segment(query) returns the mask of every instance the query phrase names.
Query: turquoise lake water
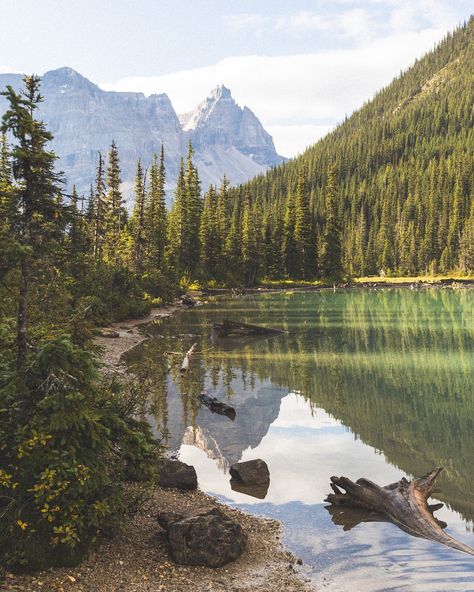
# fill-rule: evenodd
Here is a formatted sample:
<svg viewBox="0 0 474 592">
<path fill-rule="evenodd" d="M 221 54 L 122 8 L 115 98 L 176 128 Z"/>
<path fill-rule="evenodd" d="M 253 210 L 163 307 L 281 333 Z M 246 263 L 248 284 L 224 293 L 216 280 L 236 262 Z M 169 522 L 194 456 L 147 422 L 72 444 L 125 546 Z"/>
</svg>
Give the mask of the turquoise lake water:
<svg viewBox="0 0 474 592">
<path fill-rule="evenodd" d="M 434 497 L 446 504 L 435 516 L 447 523 L 447 532 L 474 547 L 474 291 L 466 289 L 371 289 L 265 294 L 207 304 L 154 323 L 146 329 L 155 336 L 134 352 L 135 371 L 153 381 L 151 422 L 157 435 L 164 435 L 168 447 L 197 469 L 200 488 L 252 513 L 279 519 L 283 523 L 285 544 L 304 561 L 303 570 L 320 590 L 347 592 L 355 590 L 441 592 L 474 590 L 474 557 L 423 539 L 411 537 L 390 522 L 361 523 L 348 530 L 333 522 L 324 499 L 330 491 L 330 475 L 343 475 L 354 479 L 366 477 L 384 486 L 404 476 L 420 476 L 438 465 L 444 468 Z M 270 467 L 271 483 L 264 500 L 231 490 L 228 471 L 231 463 L 262 457 Z M 266 339 L 248 338 L 211 339 L 211 325 L 226 318 L 284 329 L 287 333 Z M 197 395 L 203 390 L 237 409 L 234 421 L 201 407 Z M 190 374 L 180 377 L 179 362 L 170 368 L 173 356 L 163 357 L 163 351 L 185 352 L 195 341 L 200 352 L 192 361 Z"/>
</svg>

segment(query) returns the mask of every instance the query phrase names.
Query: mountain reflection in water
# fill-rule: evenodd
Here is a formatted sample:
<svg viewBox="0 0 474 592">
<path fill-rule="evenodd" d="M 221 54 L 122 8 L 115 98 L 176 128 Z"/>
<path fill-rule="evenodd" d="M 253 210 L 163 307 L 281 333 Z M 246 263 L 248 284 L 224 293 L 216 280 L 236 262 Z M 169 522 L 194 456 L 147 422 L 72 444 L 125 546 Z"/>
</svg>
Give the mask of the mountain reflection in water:
<svg viewBox="0 0 474 592">
<path fill-rule="evenodd" d="M 333 525 L 321 502 L 329 491 L 329 477 L 334 474 L 368 478 L 381 484 L 397 480 L 403 475 L 419 475 L 436 466 L 445 466 L 436 497 L 448 505 L 438 515 L 449 524 L 450 533 L 473 546 L 472 523 L 474 516 L 474 446 L 474 293 L 469 290 L 391 290 L 379 291 L 370 290 L 273 294 L 221 302 L 181 313 L 146 329 L 164 337 L 144 343 L 134 354 L 135 372 L 154 376 L 152 424 L 157 433 L 169 433 L 167 445 L 196 466 L 201 487 L 261 513 L 281 518 L 286 525 L 286 540 L 323 574 L 333 572 L 325 551 L 304 538 L 317 535 L 341 562 L 348 561 L 347 573 L 359 573 L 355 563 L 364 561 L 363 573 L 372 582 L 376 570 L 379 580 L 374 590 L 392 589 L 391 577 L 378 572 L 388 560 L 394 572 L 405 569 L 388 540 L 402 541 L 400 548 L 432 549 L 430 543 L 409 541 L 407 535 L 395 533 L 390 525 L 362 524 L 347 534 Z M 434 560 L 425 564 L 422 590 L 473 590 L 474 566 L 463 558 L 452 558 L 455 551 L 432 550 Z M 270 467 L 271 483 L 267 498 L 262 502 L 231 490 L 226 472 L 231 463 L 261 456 Z M 226 318 L 285 329 L 289 332 L 266 340 L 233 340 L 211 343 L 209 326 Z M 162 351 L 185 351 L 197 340 L 200 354 L 193 360 L 188 377 L 179 375 L 179 364 L 168 372 Z M 237 409 L 234 423 L 200 406 L 197 395 L 203 390 Z M 318 519 L 310 534 L 291 508 L 296 504 L 305 516 L 309 507 Z M 371 550 L 381 546 L 385 560 L 351 545 L 365 538 Z M 443 563 L 457 560 L 456 574 L 448 586 Z M 347 590 L 340 582 L 334 590 Z M 400 591 L 416 588 L 392 587 Z"/>
</svg>

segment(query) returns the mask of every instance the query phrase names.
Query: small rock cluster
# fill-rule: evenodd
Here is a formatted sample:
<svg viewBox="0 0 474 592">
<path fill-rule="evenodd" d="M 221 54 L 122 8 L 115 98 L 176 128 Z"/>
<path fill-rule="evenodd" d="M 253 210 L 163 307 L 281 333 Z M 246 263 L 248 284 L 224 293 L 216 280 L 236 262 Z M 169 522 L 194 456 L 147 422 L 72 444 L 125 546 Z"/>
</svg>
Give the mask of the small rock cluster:
<svg viewBox="0 0 474 592">
<path fill-rule="evenodd" d="M 217 507 L 201 507 L 186 513 L 162 512 L 158 517 L 159 524 L 165 530 L 172 555 L 177 563 L 188 565 L 199 565 L 211 567 L 220 567 L 236 559 L 241 555 L 247 544 L 247 536 L 239 524 L 228 517 Z M 267 465 L 262 459 L 233 464 L 230 473 L 234 482 L 233 488 L 257 497 L 265 497 L 269 485 L 270 477 Z M 158 465 L 158 485 L 167 488 L 176 488 L 184 491 L 197 489 L 197 476 L 194 467 L 177 460 L 161 459 Z"/>
</svg>

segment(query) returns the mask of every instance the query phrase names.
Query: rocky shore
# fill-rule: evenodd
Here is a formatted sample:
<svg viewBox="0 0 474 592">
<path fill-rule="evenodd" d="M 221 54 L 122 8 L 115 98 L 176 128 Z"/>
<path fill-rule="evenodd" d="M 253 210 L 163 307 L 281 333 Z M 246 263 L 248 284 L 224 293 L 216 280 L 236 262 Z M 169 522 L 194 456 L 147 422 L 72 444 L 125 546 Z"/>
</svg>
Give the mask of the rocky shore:
<svg viewBox="0 0 474 592">
<path fill-rule="evenodd" d="M 281 530 L 278 522 L 249 515 L 219 503 L 213 498 L 199 491 L 185 492 L 158 487 L 152 496 L 116 536 L 104 541 L 85 561 L 75 568 L 54 568 L 32 575 L 18 575 L 8 574 L 2 585 L 2 592 L 181 592 L 309 592 L 313 589 L 296 570 L 298 560 L 281 546 L 280 539 Z M 229 517 L 240 524 L 248 537 L 247 548 L 239 559 L 220 568 L 178 565 L 171 560 L 165 531 L 158 525 L 158 515 L 164 511 L 180 512 L 203 506 L 218 507 Z"/>
</svg>

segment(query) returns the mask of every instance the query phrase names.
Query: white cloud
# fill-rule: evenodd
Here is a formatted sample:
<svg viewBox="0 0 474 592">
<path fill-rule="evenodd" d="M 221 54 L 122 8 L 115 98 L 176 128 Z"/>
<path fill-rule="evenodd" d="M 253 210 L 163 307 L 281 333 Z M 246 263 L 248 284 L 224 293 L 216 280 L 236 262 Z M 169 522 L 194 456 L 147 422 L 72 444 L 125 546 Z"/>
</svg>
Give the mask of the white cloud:
<svg viewBox="0 0 474 592">
<path fill-rule="evenodd" d="M 278 150 L 285 156 L 291 156 L 305 148 L 310 142 L 309 133 L 315 131 L 314 142 L 325 131 L 348 115 L 411 63 L 429 49 L 442 37 L 444 30 L 430 28 L 420 32 L 406 32 L 374 40 L 362 47 L 286 56 L 241 56 L 226 58 L 212 65 L 155 77 L 132 77 L 101 85 L 105 90 L 141 91 L 147 94 L 165 92 L 169 95 L 177 112 L 182 113 L 191 110 L 208 95 L 210 90 L 219 84 L 224 84 L 230 88 L 237 102 L 252 109 L 273 135 Z"/>
<path fill-rule="evenodd" d="M 0 66 L 0 73 L 18 73 L 20 72 L 16 69 L 9 66 L 1 65 Z"/>
<path fill-rule="evenodd" d="M 328 35 L 332 38 L 344 38 L 362 42 L 372 39 L 376 36 L 389 35 L 398 32 L 416 31 L 422 28 L 443 28 L 456 22 L 455 12 L 447 0 L 377 0 L 336 0 L 330 11 L 325 7 L 324 11 L 302 10 L 284 15 L 265 15 L 258 13 L 243 13 L 224 16 L 224 23 L 232 33 L 240 34 L 251 31 L 260 37 L 266 33 L 277 32 L 281 34 L 297 35 L 313 31 Z"/>
<path fill-rule="evenodd" d="M 367 10 L 363 8 L 355 8 L 343 12 L 328 15 L 307 11 L 300 11 L 286 17 L 279 17 L 274 20 L 272 25 L 275 30 L 283 32 L 286 31 L 296 35 L 302 32 L 315 31 L 354 40 L 361 40 L 373 37 L 378 29 L 378 25 Z"/>
<path fill-rule="evenodd" d="M 254 29 L 258 31 L 264 27 L 267 21 L 265 17 L 256 13 L 241 13 L 225 16 L 224 19 L 224 23 L 229 29 L 235 33 L 239 33 L 243 30 L 246 30 L 250 28 Z"/>
<path fill-rule="evenodd" d="M 303 124 L 299 125 L 289 124 L 278 125 L 265 125 L 266 131 L 271 134 L 274 140 L 275 146 L 278 153 L 287 156 L 295 156 L 301 153 L 308 147 L 324 136 L 332 129 L 332 125 Z"/>
</svg>

